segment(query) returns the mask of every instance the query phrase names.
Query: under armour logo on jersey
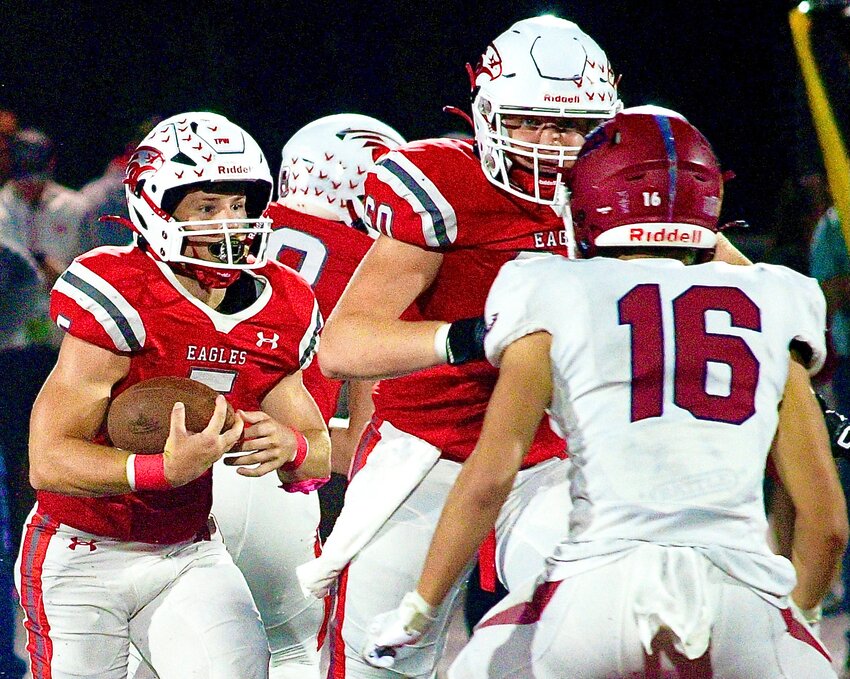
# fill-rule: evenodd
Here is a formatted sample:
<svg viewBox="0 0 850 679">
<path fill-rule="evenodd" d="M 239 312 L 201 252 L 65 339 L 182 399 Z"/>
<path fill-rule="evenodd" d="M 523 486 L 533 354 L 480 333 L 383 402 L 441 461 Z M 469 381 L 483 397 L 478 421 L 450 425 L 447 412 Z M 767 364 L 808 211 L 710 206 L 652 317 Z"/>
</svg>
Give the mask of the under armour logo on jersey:
<svg viewBox="0 0 850 679">
<path fill-rule="evenodd" d="M 89 548 L 89 552 L 95 551 L 97 547 L 96 546 L 96 541 L 92 539 L 93 540 L 82 540 L 77 536 L 73 536 L 70 540 L 69 549 L 73 550 L 75 551 L 77 546 L 84 546 Z"/>
<path fill-rule="evenodd" d="M 265 337 L 264 333 L 258 330 L 257 335 L 258 339 L 256 343 L 256 347 L 262 347 L 266 343 L 270 344 L 272 351 L 278 347 L 279 334 L 275 333 L 270 337 Z"/>
</svg>

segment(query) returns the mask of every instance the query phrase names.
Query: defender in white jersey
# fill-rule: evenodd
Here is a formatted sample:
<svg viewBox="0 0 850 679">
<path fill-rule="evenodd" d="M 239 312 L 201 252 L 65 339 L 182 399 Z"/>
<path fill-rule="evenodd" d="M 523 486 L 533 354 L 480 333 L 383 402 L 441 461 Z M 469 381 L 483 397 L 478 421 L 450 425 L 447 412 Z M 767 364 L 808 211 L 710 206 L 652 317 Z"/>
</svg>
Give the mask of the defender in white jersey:
<svg viewBox="0 0 850 679">
<path fill-rule="evenodd" d="M 815 608 L 826 591 L 848 535 L 843 502 L 824 425 L 806 376 L 824 363 L 825 304 L 816 282 L 781 266 L 737 267 L 707 260 L 714 248 L 722 189 L 719 165 L 705 138 L 679 115 L 662 109 L 639 108 L 622 112 L 590 134 L 574 169 L 571 205 L 577 245 L 589 261 L 552 257 L 510 262 L 503 267 L 487 298 L 485 352 L 500 373 L 476 450 L 466 463 L 444 509 L 419 585 L 398 609 L 375 619 L 366 655 L 374 664 L 390 665 L 397 646 L 414 641 L 491 524 L 509 490 L 540 414 L 546 410 L 571 447 L 571 503 L 568 532 L 538 578 L 512 593 L 484 618 L 448 673 L 451 678 L 504 677 L 569 677 L 707 676 L 722 677 L 834 677 L 827 653 L 806 624 L 804 609 Z M 766 458 L 776 437 L 775 463 L 797 511 L 793 564 L 768 549 L 762 489 Z"/>
</svg>

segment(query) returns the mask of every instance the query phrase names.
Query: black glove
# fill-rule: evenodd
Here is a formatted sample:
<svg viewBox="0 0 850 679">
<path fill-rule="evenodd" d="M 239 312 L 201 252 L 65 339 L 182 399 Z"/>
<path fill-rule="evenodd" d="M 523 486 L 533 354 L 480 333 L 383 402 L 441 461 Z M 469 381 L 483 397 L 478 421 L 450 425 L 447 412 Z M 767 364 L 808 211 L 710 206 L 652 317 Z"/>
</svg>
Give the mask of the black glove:
<svg viewBox="0 0 850 679">
<path fill-rule="evenodd" d="M 829 435 L 832 452 L 834 458 L 842 457 L 850 461 L 850 421 L 842 414 L 834 410 L 829 408 L 823 398 L 819 394 L 815 393 L 819 404 L 823 412 L 826 425 Z"/>
<path fill-rule="evenodd" d="M 483 316 L 474 318 L 460 319 L 450 324 L 446 340 L 446 351 L 449 364 L 454 365 L 462 364 L 472 360 L 485 358 L 484 345 L 484 339 L 486 332 L 486 326 Z"/>
</svg>

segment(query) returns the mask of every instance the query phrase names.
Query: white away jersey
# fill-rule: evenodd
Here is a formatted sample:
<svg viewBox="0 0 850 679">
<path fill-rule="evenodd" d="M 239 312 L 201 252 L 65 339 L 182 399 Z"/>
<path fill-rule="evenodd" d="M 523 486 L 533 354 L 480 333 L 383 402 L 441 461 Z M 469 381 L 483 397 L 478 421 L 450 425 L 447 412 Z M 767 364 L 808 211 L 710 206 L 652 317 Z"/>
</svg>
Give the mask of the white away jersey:
<svg viewBox="0 0 850 679">
<path fill-rule="evenodd" d="M 789 344 L 796 340 L 811 348 L 810 370 L 816 373 L 825 359 L 825 301 L 815 281 L 786 268 L 761 264 L 745 268 L 716 262 L 691 267 L 670 259 L 619 260 L 601 257 L 583 261 L 551 257 L 509 262 L 502 269 L 487 299 L 486 356 L 496 365 L 506 347 L 521 336 L 540 330 L 551 333 L 554 395 L 550 413 L 554 427 L 567 437 L 574 465 L 571 486 L 570 540 L 559 548 L 564 559 L 618 551 L 638 541 L 701 546 L 725 553 L 724 564 L 744 551 L 786 573 L 791 564 L 777 564 L 767 548 L 762 486 L 767 454 L 777 426 L 779 405 L 787 378 Z"/>
</svg>

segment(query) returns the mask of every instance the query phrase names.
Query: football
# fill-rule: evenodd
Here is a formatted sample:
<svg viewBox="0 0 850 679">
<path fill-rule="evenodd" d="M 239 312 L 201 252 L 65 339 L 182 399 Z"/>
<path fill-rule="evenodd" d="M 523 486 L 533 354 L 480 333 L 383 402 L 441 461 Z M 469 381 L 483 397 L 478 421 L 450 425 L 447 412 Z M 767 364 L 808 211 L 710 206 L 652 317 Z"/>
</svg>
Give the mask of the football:
<svg viewBox="0 0 850 679">
<path fill-rule="evenodd" d="M 111 401 L 107 413 L 107 433 L 114 446 L 136 453 L 145 454 L 162 453 L 169 434 L 171 412 L 175 402 L 183 402 L 186 410 L 186 429 L 190 432 L 200 432 L 206 427 L 214 411 L 217 392 L 202 383 L 183 377 L 157 377 L 138 382 L 124 391 Z M 229 402 L 224 429 L 230 428 L 235 420 L 235 413 Z"/>
</svg>

